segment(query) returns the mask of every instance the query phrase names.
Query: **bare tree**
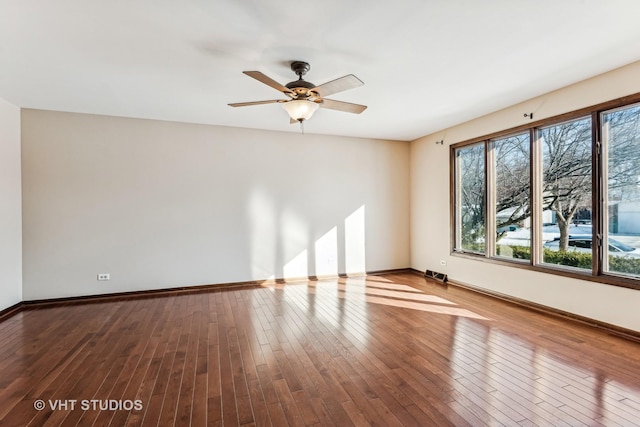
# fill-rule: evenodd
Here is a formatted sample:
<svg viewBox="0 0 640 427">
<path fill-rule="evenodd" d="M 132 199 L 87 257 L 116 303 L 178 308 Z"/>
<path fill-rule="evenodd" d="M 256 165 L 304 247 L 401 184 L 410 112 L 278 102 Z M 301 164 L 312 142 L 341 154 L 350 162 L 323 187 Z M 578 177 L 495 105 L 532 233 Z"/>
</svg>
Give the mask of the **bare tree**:
<svg viewBox="0 0 640 427">
<path fill-rule="evenodd" d="M 485 237 L 485 182 L 484 173 L 485 169 L 484 154 L 484 144 L 479 144 L 458 150 L 458 165 L 460 176 L 460 189 L 461 239 L 463 248 L 475 250 L 479 239 Z"/>
<path fill-rule="evenodd" d="M 543 193 L 542 206 L 543 210 L 549 209 L 555 212 L 560 234 L 559 249 L 565 251 L 568 247 L 569 230 L 576 212 L 581 208 L 590 209 L 592 204 L 592 132 L 590 119 L 582 119 L 568 122 L 541 129 L 539 135 L 543 148 Z"/>
<path fill-rule="evenodd" d="M 593 150 L 591 117 L 586 117 L 538 129 L 536 144 L 541 144 L 542 154 L 542 197 L 541 206 L 543 211 L 553 210 L 560 234 L 559 250 L 568 250 L 569 231 L 577 213 L 583 210 L 592 211 L 592 166 Z M 640 200 L 640 105 L 605 114 L 603 135 L 607 135 L 606 150 L 608 161 L 606 166 L 608 197 L 609 201 Z M 508 213 L 509 217 L 502 217 L 496 224 L 497 229 L 510 225 L 520 223 L 531 216 L 530 187 L 530 145 L 528 132 L 494 141 L 491 146 L 494 151 L 496 180 L 496 213 Z M 463 247 L 477 249 L 474 245 L 485 236 L 485 184 L 484 143 L 458 149 L 458 165 L 460 169 L 461 225 Z"/>
<path fill-rule="evenodd" d="M 496 189 L 496 214 L 509 213 L 508 218 L 501 215 L 496 222 L 497 235 L 496 242 L 507 232 L 499 229 L 515 224 L 520 225 L 526 218 L 530 217 L 530 199 L 529 154 L 530 146 L 528 133 L 513 136 L 493 141 L 493 148 L 495 156 Z"/>
<path fill-rule="evenodd" d="M 583 209 L 592 211 L 592 125 L 590 117 L 541 128 L 538 133 L 538 140 L 542 145 L 543 163 L 542 180 L 542 209 L 554 211 L 560 234 L 559 249 L 565 251 L 568 247 L 569 229 L 574 220 L 576 213 Z M 607 145 L 608 162 L 607 167 L 608 196 L 610 201 L 640 198 L 640 106 L 621 110 L 605 115 L 605 131 L 608 136 Z M 509 144 L 495 145 L 496 153 L 497 188 L 496 195 L 496 212 L 512 209 L 510 217 L 501 222 L 498 227 L 517 223 L 530 216 L 529 189 L 529 161 L 527 136 L 526 140 L 513 141 Z"/>
<path fill-rule="evenodd" d="M 607 169 L 608 197 L 609 201 L 640 200 L 640 105 L 612 112 L 605 115 L 604 127 L 607 143 Z"/>
</svg>

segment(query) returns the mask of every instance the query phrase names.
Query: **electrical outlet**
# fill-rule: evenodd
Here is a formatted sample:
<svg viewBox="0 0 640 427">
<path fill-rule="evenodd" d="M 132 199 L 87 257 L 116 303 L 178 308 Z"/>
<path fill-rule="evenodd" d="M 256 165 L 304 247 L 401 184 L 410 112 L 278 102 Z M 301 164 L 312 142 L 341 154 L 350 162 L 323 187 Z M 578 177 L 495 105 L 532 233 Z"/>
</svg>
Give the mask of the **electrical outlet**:
<svg viewBox="0 0 640 427">
<path fill-rule="evenodd" d="M 440 265 L 444 266 L 448 265 L 447 264 L 446 260 L 440 260 Z"/>
<path fill-rule="evenodd" d="M 110 274 L 106 273 L 101 273 L 97 275 L 97 280 L 100 281 L 109 281 L 110 279 Z"/>
</svg>

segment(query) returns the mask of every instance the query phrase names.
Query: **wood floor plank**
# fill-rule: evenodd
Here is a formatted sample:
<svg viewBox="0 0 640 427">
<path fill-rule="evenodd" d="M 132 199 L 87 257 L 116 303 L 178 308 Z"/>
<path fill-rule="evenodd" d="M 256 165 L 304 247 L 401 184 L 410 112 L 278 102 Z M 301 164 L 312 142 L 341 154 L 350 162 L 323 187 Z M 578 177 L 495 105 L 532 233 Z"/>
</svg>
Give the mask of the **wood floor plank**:
<svg viewBox="0 0 640 427">
<path fill-rule="evenodd" d="M 0 321 L 0 426 L 88 425 L 139 426 L 347 426 L 351 425 L 524 426 L 640 426 L 640 344 L 579 324 L 531 311 L 463 289 L 430 282 L 416 274 L 397 274 L 272 284 L 150 296 L 99 302 L 55 304 L 22 311 Z M 107 402 L 141 401 L 141 409 L 105 408 Z M 89 411 L 80 407 L 81 399 L 94 399 L 97 406 Z M 52 403 L 76 400 L 76 407 L 51 408 Z M 45 400 L 44 410 L 33 408 L 36 398 Z"/>
<path fill-rule="evenodd" d="M 202 314 L 200 311 L 194 311 L 192 317 L 191 327 L 189 331 L 189 340 L 186 347 L 185 354 L 185 362 L 183 366 L 182 379 L 180 383 L 178 399 L 175 417 L 175 424 L 182 425 L 191 425 L 192 407 L 194 400 L 194 395 L 198 358 L 198 348 L 201 323 L 200 318 Z M 195 310 L 195 301 L 191 302 L 194 297 L 192 294 L 189 298 L 190 302 L 188 306 L 190 310 Z"/>
<path fill-rule="evenodd" d="M 144 414 L 142 420 L 142 425 L 158 425 L 159 420 L 169 381 L 170 370 L 176 355 L 178 345 L 182 326 L 179 322 L 174 321 L 167 324 L 166 331 L 168 334 L 168 340 L 163 354 L 159 355 L 160 359 L 158 367 L 157 374 L 153 380 L 153 387 L 146 400 L 143 401 L 144 407 Z"/>
<path fill-rule="evenodd" d="M 207 424 L 207 406 L 208 384 L 208 346 L 209 310 L 208 299 L 205 299 L 201 307 L 199 331 L 197 339 L 197 350 L 195 364 L 195 378 L 193 390 L 192 402 L 184 401 L 185 406 L 190 404 L 191 414 L 191 425 L 198 426 L 203 426 Z"/>
<path fill-rule="evenodd" d="M 268 426 L 272 425 L 268 407 L 264 397 L 263 391 L 259 380 L 253 380 L 248 383 L 252 410 L 254 415 L 255 423 L 258 426 Z"/>
</svg>

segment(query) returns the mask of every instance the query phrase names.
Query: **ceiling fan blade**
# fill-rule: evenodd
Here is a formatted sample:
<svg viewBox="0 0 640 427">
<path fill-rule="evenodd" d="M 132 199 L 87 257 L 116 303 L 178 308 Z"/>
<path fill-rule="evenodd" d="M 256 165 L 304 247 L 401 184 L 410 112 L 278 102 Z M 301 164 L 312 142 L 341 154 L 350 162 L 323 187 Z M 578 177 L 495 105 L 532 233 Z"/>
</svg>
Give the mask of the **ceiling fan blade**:
<svg viewBox="0 0 640 427">
<path fill-rule="evenodd" d="M 276 81 L 267 76 L 261 72 L 257 71 L 243 71 L 243 73 L 271 87 L 281 92 L 286 93 L 294 93 L 292 90 L 282 85 Z"/>
<path fill-rule="evenodd" d="M 268 104 L 275 103 L 284 102 L 284 100 L 266 100 L 264 101 L 243 102 L 239 103 L 232 103 L 228 104 L 229 106 L 234 107 L 239 107 L 255 105 Z"/>
<path fill-rule="evenodd" d="M 318 93 L 322 97 L 327 96 L 363 85 L 364 84 L 362 81 L 352 74 L 350 74 L 340 78 L 330 81 L 314 88 L 314 91 Z"/>
<path fill-rule="evenodd" d="M 324 98 L 321 103 L 319 107 L 326 108 L 346 112 L 358 114 L 362 113 L 367 107 L 367 106 L 340 101 L 333 100 Z"/>
</svg>

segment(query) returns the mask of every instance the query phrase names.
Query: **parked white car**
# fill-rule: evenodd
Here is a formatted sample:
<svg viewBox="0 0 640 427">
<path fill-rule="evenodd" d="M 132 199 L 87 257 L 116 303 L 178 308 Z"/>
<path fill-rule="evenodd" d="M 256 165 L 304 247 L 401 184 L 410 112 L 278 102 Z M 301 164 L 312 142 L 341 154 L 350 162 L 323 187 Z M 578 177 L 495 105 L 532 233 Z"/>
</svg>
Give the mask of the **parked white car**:
<svg viewBox="0 0 640 427">
<path fill-rule="evenodd" d="M 608 249 L 609 255 L 614 256 L 625 257 L 640 258 L 640 249 L 629 246 L 619 241 L 609 238 L 608 243 L 609 244 Z M 592 236 L 569 236 L 568 251 L 591 253 L 592 251 Z M 552 240 L 544 243 L 544 247 L 555 251 L 559 250 L 559 244 L 560 238 L 557 237 Z"/>
</svg>

